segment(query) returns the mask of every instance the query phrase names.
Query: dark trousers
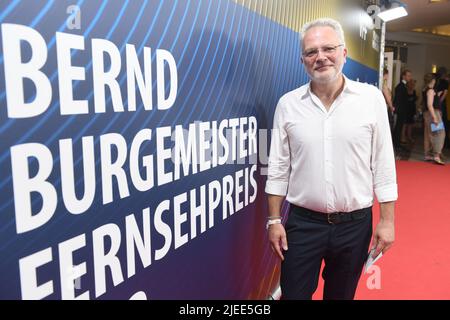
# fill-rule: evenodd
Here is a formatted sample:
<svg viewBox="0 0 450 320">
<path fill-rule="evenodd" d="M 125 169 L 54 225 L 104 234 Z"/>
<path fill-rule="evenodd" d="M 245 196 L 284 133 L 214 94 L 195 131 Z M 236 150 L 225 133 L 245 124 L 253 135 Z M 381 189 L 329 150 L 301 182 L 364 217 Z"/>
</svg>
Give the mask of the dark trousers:
<svg viewBox="0 0 450 320">
<path fill-rule="evenodd" d="M 317 287 L 321 264 L 324 259 L 325 266 L 322 276 L 324 280 L 324 300 L 353 300 L 362 269 L 367 257 L 372 234 L 372 207 L 362 209 L 368 213 L 361 219 L 333 225 L 325 221 L 318 221 L 314 219 L 298 215 L 293 211 L 291 205 L 291 211 L 285 226 L 287 235 L 288 250 L 283 252 L 284 260 L 281 265 L 281 276 L 280 283 L 282 294 L 282 299 L 310 300 Z"/>
<path fill-rule="evenodd" d="M 402 129 L 405 123 L 406 118 L 405 115 L 397 113 L 397 119 L 394 126 L 393 135 L 393 143 L 395 148 L 400 148 L 401 146 L 400 140 L 401 142 L 401 137 Z"/>
</svg>

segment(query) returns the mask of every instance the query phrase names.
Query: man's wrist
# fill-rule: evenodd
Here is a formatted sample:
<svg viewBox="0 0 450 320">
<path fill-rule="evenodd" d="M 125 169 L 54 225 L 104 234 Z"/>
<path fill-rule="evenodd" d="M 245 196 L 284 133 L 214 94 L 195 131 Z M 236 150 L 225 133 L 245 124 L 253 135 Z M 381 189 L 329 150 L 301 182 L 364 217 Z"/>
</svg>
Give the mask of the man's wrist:
<svg viewBox="0 0 450 320">
<path fill-rule="evenodd" d="M 383 223 L 390 223 L 394 224 L 394 218 L 383 218 L 381 216 L 379 221 Z"/>
<path fill-rule="evenodd" d="M 280 219 L 270 219 L 272 220 L 268 220 L 266 224 L 266 229 L 268 230 L 271 225 L 277 224 L 281 224 L 282 222 L 282 220 Z"/>
</svg>

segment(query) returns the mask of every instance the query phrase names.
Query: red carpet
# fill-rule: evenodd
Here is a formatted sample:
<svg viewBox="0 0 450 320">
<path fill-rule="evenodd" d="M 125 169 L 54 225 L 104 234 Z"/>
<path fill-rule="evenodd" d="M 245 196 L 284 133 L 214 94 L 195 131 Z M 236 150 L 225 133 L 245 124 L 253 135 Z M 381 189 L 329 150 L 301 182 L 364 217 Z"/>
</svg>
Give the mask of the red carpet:
<svg viewBox="0 0 450 320">
<path fill-rule="evenodd" d="M 380 271 L 380 288 L 369 289 L 366 282 L 370 283 L 369 287 L 374 287 L 375 281 L 375 273 L 362 275 L 356 295 L 356 299 L 450 299 L 450 165 L 440 166 L 430 163 L 397 161 L 397 169 L 399 192 L 399 198 L 396 204 L 396 240 L 393 247 L 376 263 Z M 314 299 L 322 299 L 323 283 L 321 278 Z M 378 204 L 374 208 L 374 228 L 379 216 L 379 209 Z"/>
</svg>

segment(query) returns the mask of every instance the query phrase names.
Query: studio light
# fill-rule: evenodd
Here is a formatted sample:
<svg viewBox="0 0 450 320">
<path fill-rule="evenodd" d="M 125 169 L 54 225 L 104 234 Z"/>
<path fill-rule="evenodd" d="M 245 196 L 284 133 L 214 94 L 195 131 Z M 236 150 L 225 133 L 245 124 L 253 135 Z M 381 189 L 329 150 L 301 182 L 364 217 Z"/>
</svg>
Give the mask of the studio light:
<svg viewBox="0 0 450 320">
<path fill-rule="evenodd" d="M 387 0 L 383 2 L 382 10 L 383 8 L 386 10 L 381 11 L 378 15 L 379 18 L 386 22 L 394 20 L 408 15 L 407 11 L 406 10 L 406 4 L 403 3 L 399 1 L 393 0 Z"/>
</svg>

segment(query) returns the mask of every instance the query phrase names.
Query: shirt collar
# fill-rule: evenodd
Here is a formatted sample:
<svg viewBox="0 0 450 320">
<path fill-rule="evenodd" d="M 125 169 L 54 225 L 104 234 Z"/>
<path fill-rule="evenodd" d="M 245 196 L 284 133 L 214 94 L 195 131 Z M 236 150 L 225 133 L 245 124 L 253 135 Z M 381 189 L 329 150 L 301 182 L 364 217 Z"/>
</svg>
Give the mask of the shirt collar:
<svg viewBox="0 0 450 320">
<path fill-rule="evenodd" d="M 402 79 L 401 82 L 406 85 L 407 83 L 407 81 Z"/>
<path fill-rule="evenodd" d="M 357 82 L 349 79 L 344 75 L 344 87 L 342 92 L 353 94 L 358 94 L 359 90 L 355 87 Z M 311 85 L 311 81 L 309 81 L 306 85 L 301 88 L 303 89 L 300 93 L 301 99 L 304 99 L 310 96 L 312 93 L 310 86 Z"/>
<path fill-rule="evenodd" d="M 344 75 L 345 82 L 343 91 L 348 92 L 346 93 L 358 94 L 360 93 L 360 89 L 358 89 L 358 82 L 349 79 Z"/>
</svg>

